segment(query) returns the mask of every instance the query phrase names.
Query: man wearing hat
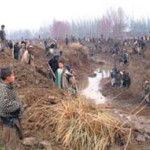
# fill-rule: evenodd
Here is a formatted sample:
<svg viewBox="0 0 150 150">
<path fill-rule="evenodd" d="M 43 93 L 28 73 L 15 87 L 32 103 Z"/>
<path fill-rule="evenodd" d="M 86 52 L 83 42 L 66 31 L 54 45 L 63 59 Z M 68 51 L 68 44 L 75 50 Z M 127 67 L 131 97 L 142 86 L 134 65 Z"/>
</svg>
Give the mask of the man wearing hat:
<svg viewBox="0 0 150 150">
<path fill-rule="evenodd" d="M 33 66 L 34 66 L 34 60 L 33 49 L 34 49 L 32 45 L 30 45 L 28 49 L 29 62 L 27 63 L 29 64 Z"/>
<path fill-rule="evenodd" d="M 1 25 L 0 36 L 0 51 L 4 51 L 5 49 L 5 44 L 6 38 L 5 29 L 5 25 Z"/>
</svg>

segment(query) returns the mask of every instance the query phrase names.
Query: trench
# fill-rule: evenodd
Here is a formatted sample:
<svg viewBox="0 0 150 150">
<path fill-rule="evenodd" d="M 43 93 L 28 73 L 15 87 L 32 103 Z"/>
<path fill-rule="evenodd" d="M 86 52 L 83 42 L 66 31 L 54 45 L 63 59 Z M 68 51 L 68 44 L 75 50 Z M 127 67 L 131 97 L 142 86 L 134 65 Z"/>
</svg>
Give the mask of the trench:
<svg viewBox="0 0 150 150">
<path fill-rule="evenodd" d="M 142 142 L 145 142 L 150 140 L 150 127 L 149 129 L 150 122 L 150 118 L 147 118 L 143 116 L 139 116 L 125 112 L 119 109 L 114 108 L 112 112 L 113 114 L 117 114 L 123 121 L 125 123 L 132 127 L 132 135 L 134 135 L 134 140 Z M 92 100 L 93 101 L 97 104 L 102 104 L 109 103 L 110 100 L 108 99 L 104 96 L 103 95 L 100 90 L 102 87 L 101 88 L 101 83 L 102 79 L 104 79 L 110 77 L 110 70 L 102 69 L 98 69 L 94 71 L 95 76 L 93 77 L 89 77 L 88 80 L 88 86 L 84 89 L 81 92 L 81 94 L 85 96 L 88 100 Z"/>
<path fill-rule="evenodd" d="M 110 77 L 110 70 L 106 70 L 96 69 L 94 72 L 95 76 L 93 77 L 88 77 L 88 85 L 85 89 L 84 88 L 81 92 L 82 95 L 86 97 L 86 98 L 91 100 L 95 102 L 97 104 L 103 104 L 107 102 L 107 98 L 104 96 L 103 95 L 100 91 L 101 87 L 101 83 L 100 85 L 102 79 Z"/>
</svg>

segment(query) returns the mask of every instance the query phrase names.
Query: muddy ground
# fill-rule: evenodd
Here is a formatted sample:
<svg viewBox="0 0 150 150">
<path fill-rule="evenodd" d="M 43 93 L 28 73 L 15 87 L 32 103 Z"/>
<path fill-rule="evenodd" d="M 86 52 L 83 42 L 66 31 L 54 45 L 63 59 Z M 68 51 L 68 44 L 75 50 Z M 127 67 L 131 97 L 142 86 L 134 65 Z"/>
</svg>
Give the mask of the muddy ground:
<svg viewBox="0 0 150 150">
<path fill-rule="evenodd" d="M 150 120 L 150 106 L 146 106 L 148 105 L 142 100 L 142 84 L 143 79 L 147 79 L 148 80 L 150 79 L 148 75 L 150 67 L 146 67 L 149 65 L 148 56 L 147 59 L 143 60 L 138 56 L 133 56 L 137 59 L 132 59 L 130 63 L 136 65 L 134 66 L 128 65 L 129 66 L 120 67 L 118 64 L 118 68 L 121 70 L 125 70 L 130 73 L 131 79 L 133 81 L 131 85 L 130 89 L 126 89 L 118 87 L 116 88 L 112 88 L 111 85 L 111 78 L 107 78 L 102 80 L 100 84 L 102 94 L 108 99 L 108 105 L 109 105 L 115 109 L 120 110 L 122 113 L 132 115 L 145 117 L 145 120 Z M 102 68 L 105 69 L 109 69 L 111 70 L 114 66 L 114 59 L 110 54 L 106 54 L 102 53 L 96 55 L 97 59 L 105 63 Z M 150 150 L 150 141 L 142 143 L 143 142 L 138 142 L 134 140 L 129 145 L 127 149 L 128 150 Z M 121 148 L 119 148 L 115 147 L 114 150 L 121 150 Z M 142 70 L 141 72 L 139 71 Z M 137 75 L 137 80 L 136 78 Z"/>
<path fill-rule="evenodd" d="M 38 133 L 38 127 L 39 125 L 35 122 L 30 120 L 29 117 L 32 116 L 31 107 L 32 106 L 39 102 L 47 103 L 49 105 L 56 107 L 55 105 L 60 103 L 62 101 L 71 100 L 72 98 L 68 92 L 64 90 L 59 90 L 56 86 L 49 78 L 48 74 L 49 72 L 47 62 L 50 60 L 51 56 L 46 57 L 45 55 L 45 51 L 42 45 L 35 44 L 34 46 L 35 66 L 33 67 L 29 65 L 25 64 L 21 64 L 20 61 L 19 61 L 12 59 L 12 54 L 11 50 L 6 50 L 5 52 L 1 52 L 0 55 L 0 68 L 3 67 L 12 67 L 15 73 L 16 77 L 15 87 L 18 94 L 20 98 L 27 106 L 26 110 L 25 111 L 25 119 L 23 124 L 23 128 L 25 132 L 24 135 L 26 137 L 31 137 L 29 136 L 36 137 L 40 142 L 42 135 L 40 135 L 40 130 Z M 65 51 L 64 50 L 62 58 L 68 65 L 68 63 L 72 65 L 72 69 L 76 72 L 77 83 L 79 90 L 82 89 L 87 86 L 88 82 L 88 75 L 92 76 L 94 71 L 97 66 L 97 64 L 91 63 L 88 61 L 86 55 L 82 54 L 78 55 L 78 52 L 74 51 L 70 52 L 68 54 L 68 47 L 64 47 Z M 58 142 L 56 143 L 53 133 L 51 131 L 51 136 L 50 134 L 48 140 L 49 138 L 53 150 L 65 149 L 67 149 L 62 147 Z M 38 145 L 37 147 L 33 147 L 27 146 L 28 147 L 23 147 L 23 149 L 32 150 L 38 150 Z M 79 46 L 80 47 L 76 46 L 80 49 L 80 48 L 84 50 L 84 48 Z M 59 53 L 59 49 L 55 52 Z M 38 119 L 38 113 L 37 116 L 35 120 Z M 70 57 L 70 53 L 73 55 Z M 4 149 L 1 146 L 0 149 Z M 1 144 L 3 142 L 0 142 L 0 146 Z M 82 66 L 87 66 L 85 67 Z"/>
<path fill-rule="evenodd" d="M 16 61 L 11 58 L 11 51 L 8 51 L 0 53 L 0 67 L 8 66 L 12 66 L 14 68 L 16 76 L 16 81 L 15 86 L 20 98 L 27 104 L 27 111 L 29 111 L 31 106 L 38 101 L 45 101 L 42 103 L 49 103 L 53 106 L 63 100 L 69 100 L 68 93 L 63 90 L 58 90 L 56 86 L 49 80 L 48 76 L 48 72 L 47 62 L 50 58 L 45 56 L 45 51 L 41 45 L 35 45 L 35 51 L 34 49 L 35 57 L 35 63 L 36 67 L 32 67 L 28 65 L 23 65 Z M 73 67 L 77 75 L 78 86 L 80 90 L 86 87 L 88 83 L 88 77 L 94 75 L 93 73 L 96 68 L 110 69 L 111 70 L 113 66 L 114 60 L 110 54 L 102 53 L 96 53 L 95 55 L 97 62 L 90 61 L 90 62 L 83 58 L 83 60 L 75 62 L 77 58 L 76 56 L 74 61 L 67 53 L 63 58 L 68 61 L 72 61 Z M 118 88 L 119 89 L 112 89 L 110 83 L 110 79 L 104 79 L 101 84 L 102 88 L 102 93 L 111 101 L 108 101 L 110 106 L 115 108 L 120 109 L 126 112 L 129 112 L 139 104 L 141 100 L 140 94 L 136 94 L 131 90 L 126 90 Z M 27 137 L 33 135 L 39 138 L 39 133 L 35 132 L 37 130 L 33 130 L 33 127 L 39 127 L 37 126 L 33 126 L 34 122 L 30 122 L 28 119 L 28 113 L 27 116 L 28 123 L 24 123 L 25 136 Z M 135 141 L 131 144 L 129 146 L 127 150 L 150 150 L 149 146 L 150 144 L 149 142 L 141 143 Z M 49 138 L 51 142 L 53 150 L 65 149 L 60 143 L 56 143 L 55 138 L 54 140 L 55 135 L 50 135 Z M 146 116 L 150 116 L 150 107 L 146 107 L 137 115 Z M 38 148 L 29 147 L 24 147 L 25 149 L 36 150 Z M 115 147 L 111 150 L 122 150 L 122 147 Z M 143 104 L 138 110 L 144 106 Z M 136 62 L 137 60 L 132 62 L 134 63 Z"/>
<path fill-rule="evenodd" d="M 133 73 L 131 74 L 129 69 L 128 66 L 120 67 L 119 66 L 117 67 L 121 70 L 125 70 L 130 73 L 132 83 L 130 89 L 126 89 L 118 87 L 116 88 L 112 88 L 111 85 L 111 78 L 103 79 L 100 84 L 101 84 L 102 89 L 101 91 L 105 97 L 106 96 L 108 99 L 108 103 L 109 103 L 116 108 L 120 109 L 124 111 L 130 112 L 142 102 L 142 84 L 143 78 L 148 80 L 150 79 L 149 77 L 145 78 L 143 77 L 147 74 L 149 74 L 149 70 L 144 70 L 146 71 L 140 74 L 139 73 L 139 68 L 135 70 L 134 75 Z M 105 63 L 102 68 L 105 69 L 105 68 L 108 69 L 112 70 L 112 69 L 114 66 L 114 58 L 109 54 L 105 54 L 100 53 L 102 54 L 97 54 L 97 56 L 96 57 L 101 61 Z M 139 115 L 144 116 L 150 116 L 150 107 L 144 104 L 146 104 L 144 101 L 141 106 L 141 107 L 138 108 L 138 110 L 145 106 L 145 108 L 141 111 L 137 114 Z M 139 60 L 132 60 L 132 64 L 134 63 L 138 64 L 142 63 L 141 62 L 140 58 Z M 133 80 L 136 80 L 135 76 L 138 74 L 139 75 L 138 77 L 139 79 L 136 85 L 133 84 L 135 84 Z M 142 64 L 144 66 L 142 66 L 144 69 L 147 64 Z M 146 74 L 143 73 L 147 72 L 146 73 Z M 133 67 L 134 68 L 137 66 Z M 136 86 L 137 88 L 134 87 Z"/>
</svg>

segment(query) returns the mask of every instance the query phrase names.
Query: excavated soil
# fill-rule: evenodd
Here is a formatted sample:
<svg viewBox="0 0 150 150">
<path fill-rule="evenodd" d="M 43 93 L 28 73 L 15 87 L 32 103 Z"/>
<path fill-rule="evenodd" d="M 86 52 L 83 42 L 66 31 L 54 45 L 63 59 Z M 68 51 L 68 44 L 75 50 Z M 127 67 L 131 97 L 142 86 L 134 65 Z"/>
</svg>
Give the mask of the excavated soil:
<svg viewBox="0 0 150 150">
<path fill-rule="evenodd" d="M 42 135 L 40 131 L 41 129 L 43 134 L 45 133 L 48 140 L 50 140 L 53 150 L 61 149 L 65 149 L 57 142 L 56 144 L 55 138 L 53 131 L 48 131 L 49 127 L 45 127 L 46 122 L 42 122 L 47 118 L 52 117 L 55 112 L 53 112 L 53 107 L 57 107 L 61 101 L 65 101 L 74 99 L 68 91 L 63 90 L 59 90 L 56 86 L 48 77 L 49 72 L 47 63 L 51 57 L 46 57 L 44 48 L 40 45 L 34 45 L 35 67 L 25 64 L 21 64 L 19 61 L 12 59 L 12 52 L 9 50 L 0 53 L 0 68 L 9 66 L 14 70 L 16 78 L 15 85 L 16 90 L 20 98 L 27 106 L 25 113 L 25 119 L 23 122 L 23 126 L 25 137 L 31 137 L 29 136 L 35 137 L 40 141 L 44 135 Z M 93 74 L 95 68 L 95 64 L 90 64 L 87 59 L 85 54 L 77 54 L 81 51 L 76 52 L 72 51 L 73 52 L 72 56 L 68 55 L 67 47 L 64 47 L 63 58 L 61 58 L 68 61 L 66 62 L 70 64 L 76 73 L 77 83 L 80 89 L 87 85 L 87 79 L 89 74 Z M 33 150 L 38 148 L 28 147 L 24 147 L 24 149 Z M 51 110 L 51 113 L 46 113 L 47 108 Z M 42 110 L 45 115 L 41 115 Z M 79 62 L 81 56 L 82 60 Z M 31 116 L 33 112 L 34 116 Z M 51 126 L 51 123 L 48 124 Z M 85 81 L 80 84 L 84 80 Z M 59 52 L 59 50 L 56 51 Z M 81 48 L 83 47 L 78 47 Z"/>
<path fill-rule="evenodd" d="M 0 67 L 9 66 L 13 68 L 15 72 L 16 78 L 15 86 L 19 96 L 27 106 L 25 113 L 25 118 L 23 125 L 26 137 L 33 136 L 37 137 L 39 141 L 41 140 L 44 135 L 41 135 L 39 128 L 42 129 L 50 141 L 52 145 L 53 150 L 65 149 L 61 144 L 55 141 L 55 136 L 53 132 L 53 127 L 51 129 L 52 131 L 47 133 L 47 130 L 51 126 L 53 126 L 53 123 L 49 123 L 47 127 L 44 126 L 47 123 L 43 121 L 45 117 L 49 118 L 52 117 L 55 112 L 53 112 L 53 107 L 57 107 L 61 101 L 71 100 L 75 99 L 66 91 L 62 90 L 58 90 L 54 83 L 48 78 L 48 72 L 47 62 L 50 58 L 45 57 L 45 50 L 40 46 L 36 45 L 34 50 L 35 60 L 35 68 L 28 65 L 21 64 L 17 61 L 12 59 L 11 55 L 11 51 L 1 52 L 0 55 Z M 146 77 L 150 78 L 148 72 L 146 72 L 144 77 L 142 72 L 149 67 L 149 62 L 141 62 L 141 60 L 134 60 L 130 66 L 125 68 L 131 75 L 131 77 L 135 79 L 132 84 L 131 89 L 127 90 L 121 88 L 115 89 L 111 89 L 110 78 L 105 79 L 101 82 L 102 90 L 103 95 L 110 99 L 110 105 L 115 108 L 120 109 L 127 112 L 132 110 L 134 108 L 141 102 L 140 91 L 139 87 L 144 78 Z M 70 58 L 71 60 L 72 66 L 75 71 L 77 75 L 77 78 L 79 89 L 85 88 L 88 82 L 87 81 L 88 76 L 94 76 L 93 72 L 94 72 L 95 68 L 111 69 L 114 63 L 114 59 L 108 54 L 104 53 L 96 54 L 98 60 L 95 64 L 93 63 L 89 63 L 86 58 L 83 57 L 81 62 L 75 62 L 77 54 L 70 55 L 66 55 L 64 50 L 64 58 L 68 63 Z M 145 144 L 133 141 L 133 143 L 129 145 L 128 150 L 150 150 L 149 146 L 150 144 L 145 142 Z M 146 106 L 138 115 L 145 116 L 150 116 L 150 107 Z M 138 68 L 135 69 L 135 65 L 139 63 L 145 68 L 139 73 Z M 37 150 L 37 148 L 29 147 L 24 147 L 25 149 L 30 150 Z M 119 147 L 115 147 L 111 150 L 123 150 Z M 36 111 L 37 113 L 34 117 L 32 114 L 33 111 Z M 51 113 L 46 113 L 47 109 L 51 109 Z M 43 110 L 45 116 L 39 115 Z M 139 84 L 138 88 L 135 86 L 138 82 Z M 73 60 L 72 57 L 74 55 L 76 55 Z M 136 79 L 134 75 L 138 74 Z M 143 107 L 144 103 L 139 109 Z M 65 48 L 67 52 L 68 53 L 67 48 Z M 41 127 L 43 126 L 43 130 Z M 48 106 L 46 107 L 42 106 Z"/>
</svg>

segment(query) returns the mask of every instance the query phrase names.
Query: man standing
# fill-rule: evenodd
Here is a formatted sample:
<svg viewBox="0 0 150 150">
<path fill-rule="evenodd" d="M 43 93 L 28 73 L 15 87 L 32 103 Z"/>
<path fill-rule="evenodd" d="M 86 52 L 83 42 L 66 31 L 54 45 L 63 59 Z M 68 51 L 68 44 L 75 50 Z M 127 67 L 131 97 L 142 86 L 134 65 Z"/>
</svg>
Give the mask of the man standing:
<svg viewBox="0 0 150 150">
<path fill-rule="evenodd" d="M 148 105 L 150 105 L 150 85 L 149 81 L 146 80 L 143 85 L 143 97 Z"/>
<path fill-rule="evenodd" d="M 129 56 L 127 52 L 126 51 L 123 55 L 123 62 L 125 66 L 128 62 L 129 58 Z"/>
<path fill-rule="evenodd" d="M 69 43 L 68 35 L 66 33 L 65 41 L 66 47 Z"/>
<path fill-rule="evenodd" d="M 13 53 L 14 59 L 19 60 L 20 52 L 20 47 L 18 42 L 16 42 L 14 46 L 14 52 Z"/>
<path fill-rule="evenodd" d="M 115 87 L 117 82 L 117 79 L 118 71 L 116 67 L 115 65 L 111 72 L 112 83 L 112 87 Z"/>
<path fill-rule="evenodd" d="M 5 25 L 1 25 L 0 36 L 0 45 L 1 43 L 0 51 L 4 51 L 5 49 L 5 44 L 6 38 L 5 29 Z"/>
<path fill-rule="evenodd" d="M 55 82 L 59 89 L 68 89 L 69 88 L 69 84 L 68 77 L 69 75 L 71 78 L 72 74 L 65 68 L 64 63 L 63 61 L 59 61 L 59 68 L 57 70 L 56 74 L 56 78 Z"/>
<path fill-rule="evenodd" d="M 30 45 L 27 50 L 26 49 L 22 57 L 21 62 L 22 63 L 27 64 L 31 64 L 29 65 L 34 66 L 34 58 L 33 51 L 33 47 L 34 46 Z"/>
<path fill-rule="evenodd" d="M 48 40 L 46 38 L 44 41 L 44 45 L 45 49 L 46 49 L 48 42 Z"/>
<path fill-rule="evenodd" d="M 128 89 L 129 88 L 130 88 L 131 83 L 131 79 L 129 75 L 130 74 L 124 71 L 123 74 L 122 78 L 123 82 L 123 87 Z"/>
<path fill-rule="evenodd" d="M 49 75 L 51 80 L 52 78 L 54 82 L 55 82 L 55 78 L 56 72 L 59 67 L 58 63 L 59 59 L 59 55 L 55 54 L 51 60 L 50 58 L 50 61 L 48 63 L 52 70 L 51 71 Z M 52 73 L 52 71 L 53 71 L 53 72 Z M 54 77 L 52 77 L 52 76 L 53 76 Z"/>
<path fill-rule="evenodd" d="M 26 44 L 23 40 L 21 43 L 21 48 L 19 54 L 19 59 L 22 59 L 23 55 L 26 50 Z"/>
<path fill-rule="evenodd" d="M 19 139 L 22 139 L 23 137 L 21 126 L 21 122 L 23 109 L 23 104 L 18 97 L 15 92 L 12 85 L 14 83 L 15 79 L 15 77 L 13 71 L 9 68 L 2 68 L 1 71 L 1 76 L 2 82 L 0 82 L 0 117 L 2 121 L 3 129 L 3 140 L 5 147 L 6 150 L 20 150 L 19 147 Z"/>
</svg>

